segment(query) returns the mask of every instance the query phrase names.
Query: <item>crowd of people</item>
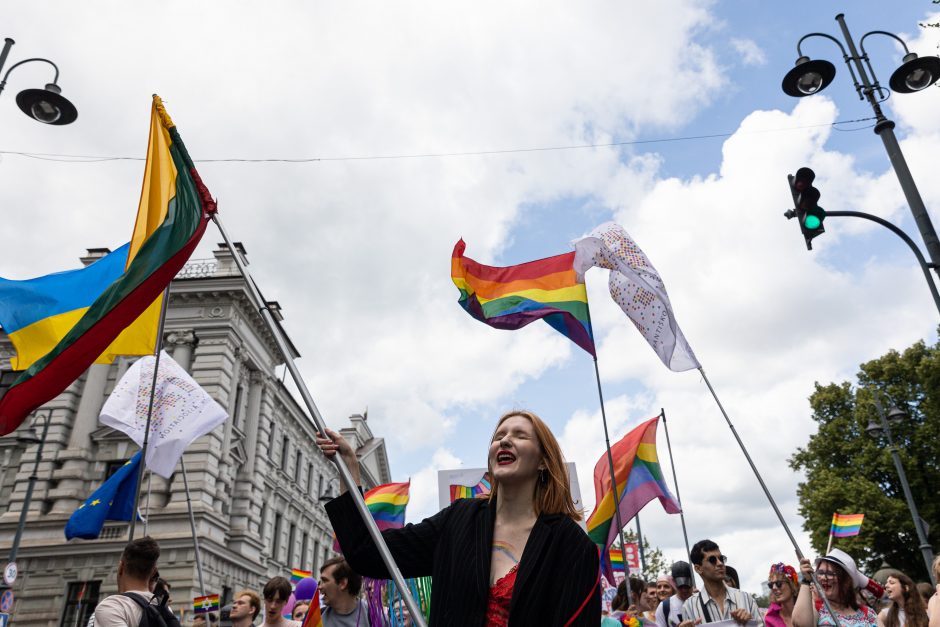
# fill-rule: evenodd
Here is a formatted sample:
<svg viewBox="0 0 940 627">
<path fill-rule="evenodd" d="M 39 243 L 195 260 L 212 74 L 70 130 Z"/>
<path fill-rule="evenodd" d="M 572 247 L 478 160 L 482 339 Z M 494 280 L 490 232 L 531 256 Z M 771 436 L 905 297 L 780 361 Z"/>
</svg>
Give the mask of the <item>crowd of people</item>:
<svg viewBox="0 0 940 627">
<path fill-rule="evenodd" d="M 432 576 L 429 622 L 433 627 L 532 625 L 570 626 L 695 627 L 704 623 L 766 627 L 940 627 L 940 587 L 918 585 L 902 572 L 891 573 L 883 587 L 860 572 L 851 556 L 836 548 L 813 563 L 804 558 L 796 567 L 779 562 L 769 567 L 770 608 L 760 608 L 752 594 L 741 590 L 738 574 L 715 541 L 698 541 L 689 552 L 690 562 L 673 563 L 670 574 L 648 583 L 632 577 L 620 585 L 608 611 L 602 611 L 602 589 L 598 549 L 579 525 L 583 513 L 575 507 L 561 449 L 547 425 L 532 412 L 516 410 L 500 417 L 488 448 L 488 465 L 492 486 L 489 496 L 459 500 L 422 522 L 382 531 L 386 545 L 404 578 Z M 319 571 L 320 610 L 324 627 L 410 627 L 411 619 L 399 598 L 377 612 L 362 598 L 363 578 L 390 579 L 390 573 L 346 488 L 325 507 L 345 556 L 328 560 Z M 127 544 L 117 569 L 119 593 L 99 602 L 89 627 L 181 627 L 169 607 L 169 584 L 158 577 L 158 544 L 148 536 Z M 204 614 L 198 627 L 253 627 L 261 616 L 263 627 L 300 627 L 311 606 L 305 600 L 287 608 L 293 590 L 289 579 L 274 576 L 259 593 L 240 590 L 220 617 Z M 359 469 L 355 452 L 340 434 L 317 434 L 316 444 L 329 459 L 341 458 L 358 485 Z M 934 576 L 940 581 L 940 557 L 933 563 Z"/>
</svg>

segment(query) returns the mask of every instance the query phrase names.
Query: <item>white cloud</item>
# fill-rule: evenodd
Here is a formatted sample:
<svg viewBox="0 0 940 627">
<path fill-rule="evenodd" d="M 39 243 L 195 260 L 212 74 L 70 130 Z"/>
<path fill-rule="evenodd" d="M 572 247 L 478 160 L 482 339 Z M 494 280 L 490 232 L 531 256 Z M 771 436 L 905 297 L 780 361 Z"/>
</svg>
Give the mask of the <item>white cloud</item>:
<svg viewBox="0 0 940 627">
<path fill-rule="evenodd" d="M 754 40 L 743 38 L 731 38 L 730 42 L 732 47 L 740 57 L 741 62 L 747 66 L 762 66 L 767 64 L 766 54 Z"/>
<path fill-rule="evenodd" d="M 424 467 L 411 477 L 411 484 L 410 497 L 406 514 L 408 523 L 417 522 L 437 512 L 439 508 L 437 496 L 438 476 L 438 471 L 460 468 L 463 464 L 462 460 L 453 454 L 449 449 L 439 448 L 433 454 L 428 465 Z"/>
</svg>

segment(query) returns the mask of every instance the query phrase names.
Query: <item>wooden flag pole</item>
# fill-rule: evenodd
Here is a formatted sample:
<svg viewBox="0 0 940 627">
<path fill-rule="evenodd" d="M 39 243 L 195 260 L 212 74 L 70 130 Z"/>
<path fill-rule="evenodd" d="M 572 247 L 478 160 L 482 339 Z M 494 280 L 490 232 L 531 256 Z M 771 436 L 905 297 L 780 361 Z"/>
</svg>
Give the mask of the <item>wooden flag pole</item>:
<svg viewBox="0 0 940 627">
<path fill-rule="evenodd" d="M 831 529 L 830 530 L 829 538 L 826 551 L 826 555 L 828 555 L 831 551 L 833 543 L 833 540 L 834 536 Z"/>
<path fill-rule="evenodd" d="M 753 472 L 793 546 L 799 560 L 805 558 L 777 505 L 758 470 L 744 444 L 732 423 L 706 375 L 703 369 L 700 365 L 698 369 L 717 405 Z M 819 596 L 838 627 L 841 627 L 841 621 L 832 609 L 823 589 L 819 585 L 818 580 L 814 572 L 812 577 Z"/>
<path fill-rule="evenodd" d="M 144 438 L 141 450 L 141 461 L 139 467 L 131 523 L 129 529 L 129 541 L 133 541 L 135 536 L 136 524 L 139 513 L 141 486 L 146 461 L 156 386 L 161 352 L 163 345 L 163 335 L 170 288 L 168 284 L 163 293 L 154 351 L 155 363 L 144 433 Z M 149 516 L 149 490 L 148 492 L 147 515 L 145 519 L 145 530 Z"/>
<path fill-rule="evenodd" d="M 326 425 L 292 357 L 287 341 L 247 269 L 244 261 L 229 237 L 216 211 L 211 215 L 245 282 L 251 299 L 272 335 L 309 413 L 309 418 L 318 432 L 326 434 Z M 404 601 L 409 610 L 413 621 L 417 627 L 426 627 L 425 618 L 407 587 L 404 579 L 378 527 L 370 513 L 348 467 L 338 454 L 333 459 L 341 478 L 347 489 L 394 583 L 401 590 Z"/>
<path fill-rule="evenodd" d="M 692 579 L 693 589 L 695 586 L 695 575 L 692 563 L 689 543 L 683 507 L 679 490 L 677 474 L 675 468 L 668 428 L 664 408 L 661 408 L 661 416 L 667 443 L 667 448 L 669 455 L 676 493 L 676 498 L 680 508 L 680 517 L 685 545 L 687 554 L 690 573 Z"/>
</svg>

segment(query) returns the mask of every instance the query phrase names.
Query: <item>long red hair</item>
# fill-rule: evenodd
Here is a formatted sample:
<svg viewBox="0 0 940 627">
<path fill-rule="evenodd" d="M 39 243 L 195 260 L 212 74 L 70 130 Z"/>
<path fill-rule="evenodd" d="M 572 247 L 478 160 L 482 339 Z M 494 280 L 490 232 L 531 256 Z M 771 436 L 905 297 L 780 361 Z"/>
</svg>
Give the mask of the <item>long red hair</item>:
<svg viewBox="0 0 940 627">
<path fill-rule="evenodd" d="M 547 514 L 564 514 L 576 522 L 582 520 L 583 512 L 576 508 L 571 493 L 569 477 L 561 449 L 555 437 L 545 422 L 534 413 L 526 410 L 513 410 L 501 416 L 494 430 L 493 435 L 505 420 L 515 416 L 523 417 L 531 423 L 542 452 L 545 467 L 544 476 L 536 481 L 533 504 L 536 515 Z M 488 467 L 492 481 L 492 487 L 488 498 L 495 502 L 498 492 L 499 485 L 493 473 L 493 467 Z"/>
</svg>

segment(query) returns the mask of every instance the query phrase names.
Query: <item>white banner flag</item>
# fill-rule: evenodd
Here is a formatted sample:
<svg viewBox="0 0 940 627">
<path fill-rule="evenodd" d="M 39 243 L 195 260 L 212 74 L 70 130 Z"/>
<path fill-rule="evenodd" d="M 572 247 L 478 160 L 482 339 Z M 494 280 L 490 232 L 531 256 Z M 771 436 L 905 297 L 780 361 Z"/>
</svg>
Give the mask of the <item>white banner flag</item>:
<svg viewBox="0 0 940 627">
<path fill-rule="evenodd" d="M 621 226 L 611 221 L 599 226 L 588 236 L 572 242 L 576 250 L 574 270 L 581 275 L 593 266 L 610 270 L 609 283 L 610 294 L 653 348 L 665 365 L 674 371 L 682 371 L 701 367 L 678 326 L 664 285 L 658 273 L 643 252 Z"/>
<path fill-rule="evenodd" d="M 180 365 L 165 353 L 161 352 L 151 418 L 151 427 L 145 463 L 150 470 L 166 478 L 170 477 L 186 447 L 197 438 L 211 431 L 228 417 L 226 411 L 201 388 Z M 100 416 L 101 423 L 125 433 L 141 447 L 143 443 L 154 372 L 155 357 L 151 355 L 141 358 L 132 365 L 118 383 L 105 403 Z"/>
</svg>

